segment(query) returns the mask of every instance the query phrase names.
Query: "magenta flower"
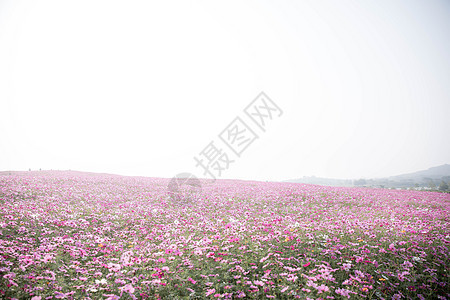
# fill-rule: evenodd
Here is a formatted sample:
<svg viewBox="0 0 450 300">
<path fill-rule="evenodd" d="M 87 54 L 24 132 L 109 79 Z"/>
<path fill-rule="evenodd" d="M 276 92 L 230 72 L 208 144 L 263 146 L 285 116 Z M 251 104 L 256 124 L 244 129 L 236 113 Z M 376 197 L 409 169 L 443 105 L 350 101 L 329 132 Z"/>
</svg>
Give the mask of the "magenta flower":
<svg viewBox="0 0 450 300">
<path fill-rule="evenodd" d="M 194 280 L 190 277 L 189 276 L 188 281 L 189 281 L 193 284 L 196 284 L 196 281 Z"/>
</svg>

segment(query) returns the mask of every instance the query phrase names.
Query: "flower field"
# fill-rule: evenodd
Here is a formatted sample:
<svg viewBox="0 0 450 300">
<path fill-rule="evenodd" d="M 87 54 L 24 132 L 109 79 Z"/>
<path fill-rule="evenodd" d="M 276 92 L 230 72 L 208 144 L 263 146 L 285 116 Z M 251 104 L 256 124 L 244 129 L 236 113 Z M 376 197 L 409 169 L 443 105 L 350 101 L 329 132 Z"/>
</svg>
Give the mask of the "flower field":
<svg viewBox="0 0 450 300">
<path fill-rule="evenodd" d="M 168 179 L 133 177 L 72 172 L 41 171 L 0 175 L 0 299 L 9 299 L 239 299 L 450 299 L 449 273 L 450 221 L 450 194 L 428 192 L 357 188 L 337 188 L 289 183 L 219 180 L 212 184 L 203 184 L 201 192 L 183 201 L 174 201 L 167 193 Z"/>
</svg>

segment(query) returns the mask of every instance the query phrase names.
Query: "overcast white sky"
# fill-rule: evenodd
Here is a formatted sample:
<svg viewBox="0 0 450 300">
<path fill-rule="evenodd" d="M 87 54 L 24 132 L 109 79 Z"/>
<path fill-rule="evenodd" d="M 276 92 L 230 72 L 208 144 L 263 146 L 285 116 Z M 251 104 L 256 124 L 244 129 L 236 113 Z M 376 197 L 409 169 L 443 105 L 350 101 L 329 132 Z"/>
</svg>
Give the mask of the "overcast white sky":
<svg viewBox="0 0 450 300">
<path fill-rule="evenodd" d="M 202 170 L 193 159 L 212 141 L 235 160 L 220 178 L 282 180 L 311 175 L 338 178 L 381 177 L 414 171 L 450 162 L 450 38 L 450 5 L 447 1 L 130 1 L 38 1 L 0 1 L 0 170 L 65 169 L 170 178 L 180 172 L 190 172 L 202 178 Z M 268 124 L 266 132 L 254 130 L 260 137 L 236 159 L 217 136 L 239 115 L 250 126 L 256 126 L 244 118 L 243 110 L 263 90 L 284 112 Z"/>
</svg>

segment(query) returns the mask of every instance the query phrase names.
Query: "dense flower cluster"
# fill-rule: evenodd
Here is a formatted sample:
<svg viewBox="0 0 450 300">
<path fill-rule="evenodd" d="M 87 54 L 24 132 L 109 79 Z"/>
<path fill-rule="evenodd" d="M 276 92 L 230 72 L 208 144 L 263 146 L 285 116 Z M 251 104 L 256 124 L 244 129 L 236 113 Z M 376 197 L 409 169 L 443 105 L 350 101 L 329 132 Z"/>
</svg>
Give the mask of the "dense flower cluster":
<svg viewBox="0 0 450 300">
<path fill-rule="evenodd" d="M 357 188 L 337 188 L 287 183 L 221 180 L 212 184 L 204 183 L 201 192 L 181 204 L 167 194 L 168 179 L 88 174 L 72 172 L 24 172 L 0 176 L 0 299 L 193 299 L 217 298 L 232 299 L 292 299 L 409 299 L 450 299 L 449 258 L 450 234 L 449 221 L 450 195 L 443 193 Z"/>
</svg>

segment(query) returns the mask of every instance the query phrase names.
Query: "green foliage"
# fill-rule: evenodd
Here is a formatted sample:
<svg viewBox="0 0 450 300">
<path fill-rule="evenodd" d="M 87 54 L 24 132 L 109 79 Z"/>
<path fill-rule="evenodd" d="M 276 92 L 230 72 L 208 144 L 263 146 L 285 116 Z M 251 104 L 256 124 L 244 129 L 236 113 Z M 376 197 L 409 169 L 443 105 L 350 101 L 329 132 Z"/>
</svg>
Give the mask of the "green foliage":
<svg viewBox="0 0 450 300">
<path fill-rule="evenodd" d="M 445 191 L 449 190 L 449 186 L 448 185 L 445 181 L 441 181 L 440 185 L 439 186 L 439 190 L 441 191 Z"/>
</svg>

